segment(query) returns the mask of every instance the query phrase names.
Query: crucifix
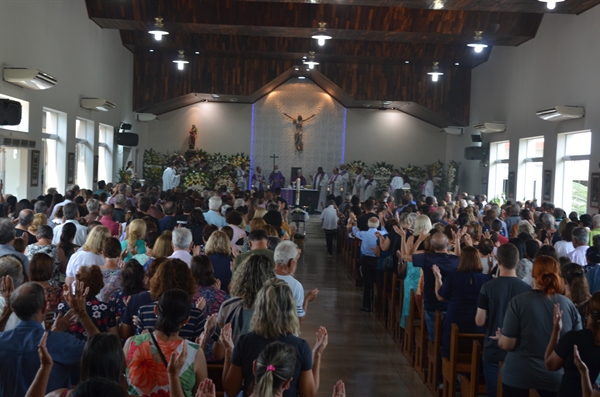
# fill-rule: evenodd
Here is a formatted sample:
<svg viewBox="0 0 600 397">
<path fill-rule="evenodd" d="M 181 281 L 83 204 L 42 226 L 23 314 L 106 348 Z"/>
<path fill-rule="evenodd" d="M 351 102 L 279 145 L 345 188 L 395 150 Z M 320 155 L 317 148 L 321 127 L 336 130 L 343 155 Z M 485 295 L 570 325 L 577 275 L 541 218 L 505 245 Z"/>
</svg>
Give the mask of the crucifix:
<svg viewBox="0 0 600 397">
<path fill-rule="evenodd" d="M 276 156 L 274 153 L 273 155 L 269 157 L 272 159 L 273 159 L 273 170 L 275 169 L 276 161 L 277 158 L 279 158 L 279 156 Z"/>
<path fill-rule="evenodd" d="M 306 119 L 304 121 L 301 115 L 296 118 L 294 118 L 285 113 L 282 114 L 294 122 L 293 123 L 295 127 L 295 135 L 294 133 L 295 141 L 295 145 L 296 151 L 302 151 L 303 147 L 302 134 L 303 122 L 307 122 L 311 119 L 315 117 L 315 113 Z"/>
</svg>

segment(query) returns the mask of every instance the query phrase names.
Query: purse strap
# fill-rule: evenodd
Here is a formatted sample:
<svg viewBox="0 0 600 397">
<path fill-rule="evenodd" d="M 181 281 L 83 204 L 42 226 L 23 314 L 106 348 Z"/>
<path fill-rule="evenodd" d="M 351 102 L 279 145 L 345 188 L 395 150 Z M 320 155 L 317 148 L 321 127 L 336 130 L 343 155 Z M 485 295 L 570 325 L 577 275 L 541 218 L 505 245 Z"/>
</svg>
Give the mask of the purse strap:
<svg viewBox="0 0 600 397">
<path fill-rule="evenodd" d="M 168 368 L 168 363 L 155 337 L 153 332 L 150 332 L 151 337 L 154 344 L 166 368 L 167 366 Z"/>
</svg>

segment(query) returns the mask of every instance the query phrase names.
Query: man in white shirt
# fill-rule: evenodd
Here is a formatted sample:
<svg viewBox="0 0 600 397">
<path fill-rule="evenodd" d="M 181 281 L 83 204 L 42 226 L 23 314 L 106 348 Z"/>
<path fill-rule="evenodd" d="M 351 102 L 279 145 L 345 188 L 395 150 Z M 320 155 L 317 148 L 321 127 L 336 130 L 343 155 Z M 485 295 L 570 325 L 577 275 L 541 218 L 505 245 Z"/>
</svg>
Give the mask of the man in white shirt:
<svg viewBox="0 0 600 397">
<path fill-rule="evenodd" d="M 295 243 L 288 241 L 282 241 L 277 246 L 274 252 L 274 258 L 276 266 L 275 271 L 276 277 L 286 282 L 292 291 L 296 303 L 298 318 L 301 323 L 305 320 L 308 303 L 316 299 L 318 292 L 316 288 L 308 292 L 305 297 L 303 285 L 293 277 L 297 267 L 297 262 L 300 255 L 300 251 Z"/>
<path fill-rule="evenodd" d="M 222 203 L 221 197 L 214 196 L 209 199 L 209 211 L 204 214 L 205 220 L 208 224 L 214 225 L 220 228 L 227 225 L 225 218 L 219 213 Z"/>
<path fill-rule="evenodd" d="M 171 190 L 180 185 L 180 179 L 181 175 L 178 174 L 173 165 L 166 167 L 162 177 L 163 181 L 163 191 Z"/>
<path fill-rule="evenodd" d="M 63 205 L 63 216 L 64 222 L 54 228 L 54 235 L 52 241 L 53 244 L 59 244 L 63 228 L 66 223 L 71 223 L 75 225 L 77 229 L 75 237 L 72 243 L 78 246 L 83 246 L 87 239 L 87 227 L 81 225 L 78 221 L 79 217 L 79 213 L 77 205 L 73 202 Z"/>
<path fill-rule="evenodd" d="M 178 227 L 173 230 L 172 235 L 172 247 L 174 251 L 172 255 L 167 258 L 172 259 L 179 259 L 186 263 L 189 266 L 191 266 L 192 255 L 190 255 L 189 251 L 191 248 L 192 242 L 193 240 L 191 230 L 184 227 Z"/>
<path fill-rule="evenodd" d="M 403 178 L 400 175 L 399 169 L 395 169 L 393 172 L 393 177 L 390 183 L 390 190 L 394 196 L 395 202 L 396 203 L 400 203 L 402 198 L 403 194 L 402 188 L 404 184 Z"/>
<path fill-rule="evenodd" d="M 587 229 L 582 227 L 577 228 L 573 229 L 572 236 L 572 242 L 575 249 L 570 253 L 567 256 L 571 261 L 585 267 L 587 264 L 586 253 L 588 248 L 589 238 L 589 233 Z"/>
<path fill-rule="evenodd" d="M 336 234 L 338 226 L 338 211 L 333 200 L 329 200 L 326 207 L 321 213 L 320 217 L 322 221 L 322 227 L 325 231 L 328 257 L 332 257 L 333 253 L 333 240 Z"/>
<path fill-rule="evenodd" d="M 65 194 L 65 198 L 64 201 L 59 203 L 55 204 L 52 210 L 50 217 L 48 219 L 50 224 L 54 221 L 54 220 L 56 213 L 59 208 L 63 207 L 67 204 L 73 202 L 76 196 L 75 197 L 75 192 L 72 190 L 67 190 Z"/>
</svg>

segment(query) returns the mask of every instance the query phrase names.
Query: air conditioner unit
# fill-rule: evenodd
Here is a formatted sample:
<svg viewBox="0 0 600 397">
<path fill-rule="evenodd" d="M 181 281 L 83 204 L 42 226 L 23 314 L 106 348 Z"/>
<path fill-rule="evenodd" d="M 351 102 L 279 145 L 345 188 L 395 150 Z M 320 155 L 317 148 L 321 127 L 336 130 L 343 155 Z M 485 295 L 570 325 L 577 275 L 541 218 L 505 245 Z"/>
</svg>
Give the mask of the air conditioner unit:
<svg viewBox="0 0 600 397">
<path fill-rule="evenodd" d="M 43 90 L 51 88 L 57 84 L 57 80 L 52 76 L 36 69 L 16 68 L 4 68 L 3 75 L 4 80 L 10 83 L 26 88 L 37 90 Z"/>
<path fill-rule="evenodd" d="M 495 133 L 504 132 L 506 128 L 506 126 L 504 122 L 482 122 L 484 123 L 480 123 L 473 125 L 474 129 L 482 133 Z"/>
<path fill-rule="evenodd" d="M 450 127 L 442 128 L 441 131 L 442 132 L 452 135 L 462 135 L 464 131 L 464 127 L 448 126 Z"/>
<path fill-rule="evenodd" d="M 21 148 L 25 148 L 32 149 L 36 147 L 36 141 L 32 140 L 20 139 L 11 138 L 2 136 L 0 136 L 0 146 L 9 147 Z"/>
<path fill-rule="evenodd" d="M 108 111 L 113 109 L 117 106 L 114 103 L 102 98 L 81 98 L 81 107 L 92 110 L 97 111 Z"/>
<path fill-rule="evenodd" d="M 581 118 L 585 116 L 585 108 L 577 106 L 566 106 L 560 105 L 554 107 L 538 110 L 536 113 L 537 116 L 542 119 L 548 121 L 558 122 L 568 120 Z"/>
<path fill-rule="evenodd" d="M 136 113 L 136 120 L 139 121 L 144 122 L 148 122 L 152 121 L 157 120 L 157 116 L 155 114 L 147 113 Z"/>
</svg>

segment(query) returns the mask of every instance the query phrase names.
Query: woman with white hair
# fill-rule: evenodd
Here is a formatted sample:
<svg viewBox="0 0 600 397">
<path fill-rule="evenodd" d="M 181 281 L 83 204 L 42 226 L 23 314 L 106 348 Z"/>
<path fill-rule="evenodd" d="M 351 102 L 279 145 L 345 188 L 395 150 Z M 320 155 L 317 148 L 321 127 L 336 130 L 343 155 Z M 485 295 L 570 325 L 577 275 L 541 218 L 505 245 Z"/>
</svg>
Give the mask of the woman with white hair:
<svg viewBox="0 0 600 397">
<path fill-rule="evenodd" d="M 108 228 L 104 226 L 95 226 L 88 235 L 84 245 L 71 256 L 67 265 L 65 283 L 69 285 L 75 280 L 75 277 L 80 267 L 85 266 L 93 266 L 91 265 L 103 266 L 105 262 L 102 251 L 104 240 L 111 237 L 111 234 Z"/>
</svg>

